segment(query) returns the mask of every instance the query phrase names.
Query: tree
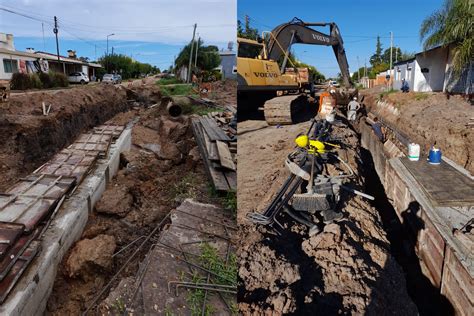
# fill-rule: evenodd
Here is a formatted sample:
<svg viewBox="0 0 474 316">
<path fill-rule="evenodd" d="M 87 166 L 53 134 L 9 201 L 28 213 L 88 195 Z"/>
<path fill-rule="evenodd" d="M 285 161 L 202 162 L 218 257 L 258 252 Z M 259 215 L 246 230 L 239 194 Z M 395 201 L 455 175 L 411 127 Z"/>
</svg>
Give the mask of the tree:
<svg viewBox="0 0 474 316">
<path fill-rule="evenodd" d="M 111 55 L 107 55 L 99 58 L 98 62 L 110 73 L 120 73 L 123 79 L 133 78 L 137 78 L 141 76 L 141 75 L 145 75 L 153 72 L 153 66 L 149 64 L 145 63 L 141 63 L 134 60 L 128 56 L 120 54 L 115 54 Z"/>
<path fill-rule="evenodd" d="M 462 69 L 468 65 L 473 60 L 474 48 L 474 33 L 472 25 L 473 23 L 473 11 L 468 0 L 445 0 L 442 8 L 434 12 L 422 22 L 420 30 L 420 39 L 423 43 L 423 48 L 426 50 L 441 45 L 445 46 L 451 44 L 455 46 L 455 52 L 453 58 L 453 65 L 455 74 L 459 76 Z"/>
<path fill-rule="evenodd" d="M 371 56 L 370 60 L 370 64 L 373 66 L 377 65 L 383 62 L 382 50 L 382 46 L 380 41 L 380 37 L 378 36 L 377 35 L 376 49 L 375 54 Z"/>
<path fill-rule="evenodd" d="M 404 60 L 400 58 L 402 57 L 402 52 L 400 48 L 398 47 L 393 47 L 392 52 L 392 60 L 393 64 L 397 59 L 397 61 Z M 390 64 L 390 48 L 386 48 L 382 55 L 382 62 L 389 64 Z"/>
<path fill-rule="evenodd" d="M 242 23 L 239 19 L 237 22 L 237 35 L 238 37 L 256 40 L 258 36 L 258 31 L 256 28 L 252 28 L 250 25 L 250 18 L 247 17 L 244 28 L 242 28 Z"/>
<path fill-rule="evenodd" d="M 202 70 L 206 70 L 209 71 L 219 66 L 220 62 L 220 57 L 218 47 L 213 45 L 209 46 L 203 46 L 204 41 L 200 40 L 195 41 L 192 43 L 194 46 L 192 60 L 191 59 L 193 67 L 194 65 L 196 48 L 196 44 L 198 48 L 197 67 Z M 183 48 L 176 59 L 175 63 L 177 68 L 189 65 L 189 60 L 191 48 L 191 43 Z"/>
</svg>

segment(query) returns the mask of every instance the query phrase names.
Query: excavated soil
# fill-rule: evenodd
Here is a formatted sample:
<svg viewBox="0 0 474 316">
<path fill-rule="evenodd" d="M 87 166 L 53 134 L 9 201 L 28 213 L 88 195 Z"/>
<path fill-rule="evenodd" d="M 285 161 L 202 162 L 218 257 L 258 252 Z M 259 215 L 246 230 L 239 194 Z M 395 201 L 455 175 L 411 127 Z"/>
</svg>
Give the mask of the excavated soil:
<svg viewBox="0 0 474 316">
<path fill-rule="evenodd" d="M 214 197 L 193 137 L 190 123 L 193 116 L 183 116 L 171 119 L 160 104 L 159 90 L 153 86 L 145 87 L 141 85 L 133 89 L 134 106 L 131 111 L 120 113 L 107 122 L 111 124 L 126 124 L 133 121 L 131 150 L 122 154 L 120 170 L 108 187 L 90 215 L 87 225 L 80 240 L 73 246 L 60 265 L 53 291 L 48 302 L 46 315 L 77 315 L 85 310 L 103 287 L 124 264 L 140 242 L 131 244 L 135 240 L 150 233 L 163 218 L 186 198 L 192 198 L 200 202 L 218 204 L 223 201 Z M 140 264 L 149 250 L 151 242 L 139 251 L 97 303 L 100 306 L 112 289 L 120 288 L 130 280 L 135 280 Z M 89 249 L 96 247 L 107 251 L 96 251 Z M 142 106 L 157 104 L 147 109 Z"/>
<path fill-rule="evenodd" d="M 474 107 L 461 96 L 448 96 L 442 93 L 404 93 L 398 92 L 389 94 L 383 97 L 383 100 L 391 104 L 399 110 L 400 115 L 395 115 L 391 112 L 376 105 L 380 92 L 374 89 L 361 91 L 365 96 L 364 103 L 370 111 L 374 112 L 397 129 L 409 137 L 410 141 L 420 144 L 425 154 L 434 143 L 442 150 L 443 154 L 474 174 L 474 128 L 466 125 L 474 115 Z"/>
<path fill-rule="evenodd" d="M 84 88 L 74 88 L 65 90 L 29 93 L 18 95 L 12 95 L 8 103 L 0 104 L 0 156 L 0 190 L 4 190 L 20 177 L 24 176 L 48 160 L 59 150 L 67 146 L 81 133 L 104 122 L 120 112 L 128 110 L 130 106 L 127 102 L 128 93 L 125 88 L 106 85 L 101 85 Z M 50 112 L 48 116 L 43 115 L 42 102 L 51 107 Z"/>
<path fill-rule="evenodd" d="M 342 195 L 342 211 L 345 216 L 341 222 L 326 225 L 321 233 L 308 238 L 307 229 L 284 217 L 280 220 L 286 229 L 278 229 L 278 233 L 255 225 L 245 219 L 245 215 L 252 211 L 261 211 L 266 207 L 289 173 L 284 166 L 284 158 L 294 147 L 293 139 L 298 133 L 307 131 L 309 122 L 279 128 L 266 126 L 264 122 L 246 121 L 239 124 L 238 160 L 239 164 L 238 183 L 238 221 L 242 243 L 238 251 L 240 263 L 239 308 L 243 314 L 260 315 L 291 314 L 295 315 L 334 314 L 417 314 L 417 309 L 407 293 L 403 271 L 390 252 L 390 247 L 379 212 L 360 196 Z M 357 174 L 361 175 L 363 166 L 359 149 L 359 139 L 354 131 L 346 127 L 336 127 L 333 132 L 350 148 L 339 150 L 341 159 L 348 161 Z M 357 188 L 364 190 L 364 178 L 357 175 L 351 182 Z"/>
</svg>

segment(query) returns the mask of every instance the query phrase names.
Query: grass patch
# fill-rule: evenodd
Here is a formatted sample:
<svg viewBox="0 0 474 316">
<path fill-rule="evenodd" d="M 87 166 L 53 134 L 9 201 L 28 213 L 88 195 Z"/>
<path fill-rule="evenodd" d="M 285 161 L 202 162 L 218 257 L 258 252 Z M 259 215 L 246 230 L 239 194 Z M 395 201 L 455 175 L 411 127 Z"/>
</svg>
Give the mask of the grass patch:
<svg viewBox="0 0 474 316">
<path fill-rule="evenodd" d="M 221 112 L 224 110 L 219 108 L 214 108 L 205 106 L 197 105 L 192 105 L 188 110 L 187 108 L 188 113 L 183 113 L 186 114 L 196 114 L 202 116 L 204 116 L 212 112 Z"/>
<path fill-rule="evenodd" d="M 188 198 L 196 199 L 198 195 L 199 190 L 198 189 L 198 183 L 196 177 L 191 173 L 186 174 L 180 181 L 174 184 L 171 190 L 171 195 L 173 200 L 177 202 L 181 202 Z"/>
<path fill-rule="evenodd" d="M 224 207 L 229 210 L 235 215 L 237 210 L 237 196 L 236 191 L 232 190 L 230 191 L 229 191 L 224 199 Z"/>
<path fill-rule="evenodd" d="M 383 99 L 386 96 L 393 93 L 398 92 L 398 90 L 392 89 L 389 90 L 384 92 L 383 92 L 379 94 L 379 99 Z"/>
<path fill-rule="evenodd" d="M 163 96 L 188 95 L 196 95 L 196 93 L 193 88 L 192 85 L 186 84 L 181 84 L 179 85 L 175 85 L 161 86 L 160 91 Z"/>
<path fill-rule="evenodd" d="M 176 78 L 163 78 L 161 79 L 156 81 L 156 84 L 159 85 L 166 85 L 175 84 L 179 84 L 183 83 L 180 79 Z"/>
<path fill-rule="evenodd" d="M 211 282 L 224 285 L 237 286 L 237 271 L 238 271 L 236 254 L 230 253 L 227 264 L 224 257 L 223 259 L 218 253 L 217 249 L 207 243 L 203 243 L 201 247 L 201 254 L 198 259 L 200 265 L 216 274 L 211 276 Z M 202 308 L 204 301 L 205 291 L 200 289 L 193 289 L 189 291 L 187 301 L 192 315 L 202 315 Z M 191 282 L 200 283 L 208 281 L 198 274 L 194 274 Z M 204 314 L 207 315 L 212 315 L 214 311 L 212 306 L 206 304 Z M 238 314 L 238 309 L 235 303 L 231 303 L 232 312 L 233 316 Z M 208 292 L 208 297 L 212 293 Z"/>
<path fill-rule="evenodd" d="M 429 96 L 429 94 L 420 92 L 416 93 L 415 94 L 415 100 L 419 101 L 427 99 Z"/>
</svg>

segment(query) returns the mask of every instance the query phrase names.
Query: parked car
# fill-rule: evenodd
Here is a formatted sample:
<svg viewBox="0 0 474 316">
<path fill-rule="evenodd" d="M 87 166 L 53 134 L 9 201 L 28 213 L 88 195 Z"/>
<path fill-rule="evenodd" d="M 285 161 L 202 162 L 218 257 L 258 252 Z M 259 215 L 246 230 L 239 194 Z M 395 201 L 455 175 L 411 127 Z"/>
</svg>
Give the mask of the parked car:
<svg viewBox="0 0 474 316">
<path fill-rule="evenodd" d="M 68 79 L 69 82 L 72 83 L 76 83 L 85 84 L 89 83 L 89 79 L 87 75 L 85 73 L 81 72 L 75 72 L 77 73 L 73 73 L 69 74 Z"/>
<path fill-rule="evenodd" d="M 122 79 L 120 75 L 114 74 L 105 74 L 103 77 L 102 82 L 105 83 L 110 84 L 114 84 L 121 83 L 122 81 Z"/>
</svg>

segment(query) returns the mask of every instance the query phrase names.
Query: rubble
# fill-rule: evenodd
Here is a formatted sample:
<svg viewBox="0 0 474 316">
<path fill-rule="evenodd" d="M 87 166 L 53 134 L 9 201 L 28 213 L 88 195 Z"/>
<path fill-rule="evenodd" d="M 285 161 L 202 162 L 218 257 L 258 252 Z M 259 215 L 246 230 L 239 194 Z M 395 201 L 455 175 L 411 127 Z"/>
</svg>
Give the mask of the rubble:
<svg viewBox="0 0 474 316">
<path fill-rule="evenodd" d="M 98 271 L 102 270 L 109 271 L 112 266 L 113 262 L 112 256 L 116 248 L 116 242 L 114 237 L 109 235 L 105 235 L 101 234 L 92 239 L 84 239 L 80 241 L 73 247 L 69 256 L 66 261 L 66 266 L 65 268 L 69 277 L 79 277 L 86 280 L 91 276 L 91 271 Z"/>
</svg>

